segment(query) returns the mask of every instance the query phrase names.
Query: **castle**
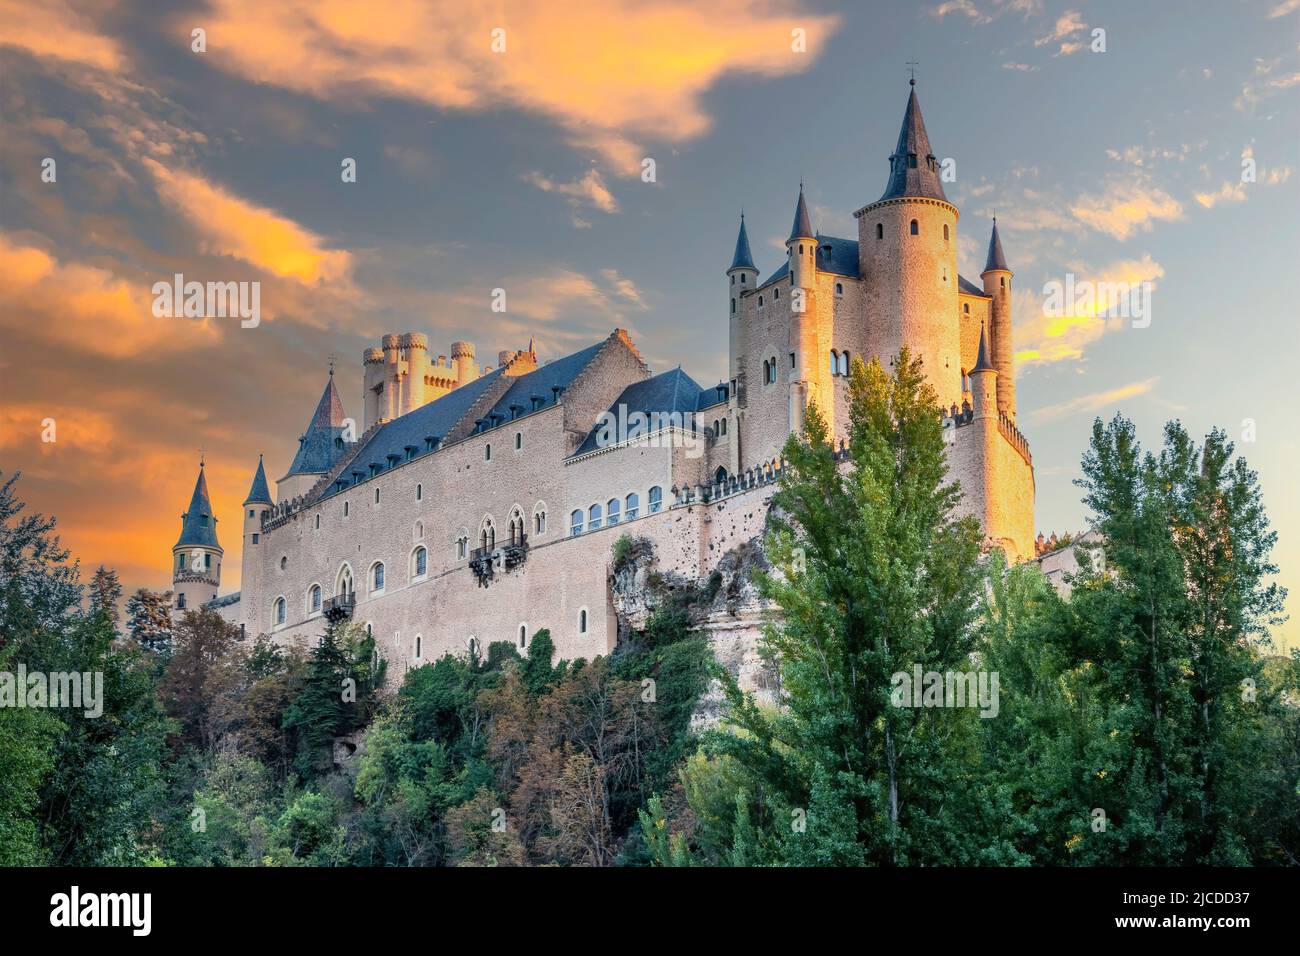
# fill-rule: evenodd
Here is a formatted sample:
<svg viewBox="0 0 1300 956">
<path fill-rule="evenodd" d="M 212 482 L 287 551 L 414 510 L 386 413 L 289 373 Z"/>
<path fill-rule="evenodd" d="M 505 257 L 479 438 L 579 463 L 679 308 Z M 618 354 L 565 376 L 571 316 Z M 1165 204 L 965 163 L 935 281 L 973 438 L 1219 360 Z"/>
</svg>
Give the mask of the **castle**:
<svg viewBox="0 0 1300 956">
<path fill-rule="evenodd" d="M 979 285 L 957 273 L 958 209 L 946 198 L 913 83 L 882 197 L 856 211 L 856 240 L 814 233 L 801 184 L 783 264 L 764 279 L 754 261 L 743 216 L 726 281 L 730 360 L 728 381 L 703 388 L 680 368 L 653 375 L 624 330 L 577 352 L 540 365 L 533 348 L 499 354 L 496 368 L 476 367 L 473 346 L 461 341 L 432 361 L 424 334 L 385 335 L 380 348 L 365 351 L 362 428 L 347 417 L 331 373 L 291 465 L 272 494 L 260 459 L 242 510 L 242 591 L 219 597 L 222 555 L 202 467 L 172 555 L 176 609 L 210 605 L 249 634 L 319 635 L 329 620 L 351 618 L 370 629 L 390 664 L 401 669 L 508 639 L 522 649 L 543 626 L 551 631 L 560 658 L 608 654 L 618 637 L 610 574 L 613 545 L 624 533 L 652 542 L 657 569 L 694 581 L 708 576 L 731 549 L 762 534 L 785 440 L 815 401 L 839 441 L 846 436 L 848 371 L 853 357 L 877 357 L 887 369 L 903 344 L 919 357 L 943 407 L 950 475 L 963 486 L 962 512 L 980 519 L 987 545 L 1002 547 L 1013 561 L 1033 558 L 1034 473 L 1028 443 L 1017 427 L 1011 310 L 1012 277 L 994 221 Z"/>
</svg>

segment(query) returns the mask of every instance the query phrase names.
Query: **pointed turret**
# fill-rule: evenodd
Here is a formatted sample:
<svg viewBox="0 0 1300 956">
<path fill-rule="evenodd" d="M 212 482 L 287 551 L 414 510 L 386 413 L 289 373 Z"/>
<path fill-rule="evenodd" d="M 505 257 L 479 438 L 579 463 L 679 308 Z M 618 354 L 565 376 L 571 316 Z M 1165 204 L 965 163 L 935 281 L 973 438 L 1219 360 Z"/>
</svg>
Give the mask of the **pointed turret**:
<svg viewBox="0 0 1300 956">
<path fill-rule="evenodd" d="M 261 503 L 272 504 L 273 500 L 270 495 L 263 464 L 263 458 L 259 454 L 259 461 L 250 490 L 243 504 Z"/>
<path fill-rule="evenodd" d="M 756 269 L 753 260 L 747 233 L 744 215 L 742 211 L 738 234 L 732 263 L 728 271 L 736 269 Z"/>
<path fill-rule="evenodd" d="M 1016 412 L 1011 295 L 1011 289 L 1013 274 L 1008 265 L 1003 250 L 996 218 L 994 216 L 985 268 L 981 274 L 985 294 L 991 298 L 990 356 L 998 373 L 997 398 L 999 409 L 1014 420 Z"/>
<path fill-rule="evenodd" d="M 914 78 L 898 139 L 894 152 L 890 157 L 890 177 L 881 200 L 909 197 L 933 198 L 948 202 L 940 180 L 938 162 L 931 148 L 915 89 Z"/>
<path fill-rule="evenodd" d="M 791 233 L 787 242 L 798 239 L 813 239 L 814 235 L 804 196 L 803 184 L 801 183 Z"/>
<path fill-rule="evenodd" d="M 307 491 L 320 476 L 330 471 L 346 448 L 345 434 L 347 418 L 331 373 L 305 433 L 299 439 L 299 446 L 289 470 L 279 483 L 278 491 L 282 501 Z"/>
<path fill-rule="evenodd" d="M 999 236 L 996 217 L 994 217 L 986 262 L 983 272 L 998 271 L 1011 272 L 1006 262 Z"/>
<path fill-rule="evenodd" d="M 994 372 L 996 375 L 997 370 L 989 359 L 989 352 L 986 341 L 986 328 L 982 323 L 976 364 L 972 370 L 971 375 L 980 372 Z"/>
<path fill-rule="evenodd" d="M 209 498 L 203 464 L 201 464 L 189 507 L 182 517 L 182 530 L 175 547 L 192 546 L 219 548 L 215 530 L 216 521 Z"/>
</svg>

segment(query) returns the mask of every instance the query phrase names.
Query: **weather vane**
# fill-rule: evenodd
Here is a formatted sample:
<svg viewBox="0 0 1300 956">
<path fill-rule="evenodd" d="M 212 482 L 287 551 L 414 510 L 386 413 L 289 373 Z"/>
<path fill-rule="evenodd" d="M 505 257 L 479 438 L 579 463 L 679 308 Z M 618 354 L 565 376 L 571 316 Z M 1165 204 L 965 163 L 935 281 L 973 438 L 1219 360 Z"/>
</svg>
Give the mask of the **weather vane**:
<svg viewBox="0 0 1300 956">
<path fill-rule="evenodd" d="M 915 85 L 915 68 L 919 65 L 918 61 L 912 60 L 908 60 L 905 65 L 909 68 L 910 74 L 910 85 Z"/>
</svg>

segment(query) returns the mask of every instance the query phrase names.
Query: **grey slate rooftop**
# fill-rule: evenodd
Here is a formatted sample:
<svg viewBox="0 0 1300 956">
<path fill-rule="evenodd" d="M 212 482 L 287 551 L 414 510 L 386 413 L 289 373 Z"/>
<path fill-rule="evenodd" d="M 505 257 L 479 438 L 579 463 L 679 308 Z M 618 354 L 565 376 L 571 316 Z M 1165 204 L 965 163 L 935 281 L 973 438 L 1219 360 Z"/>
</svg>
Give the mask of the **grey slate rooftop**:
<svg viewBox="0 0 1300 956">
<path fill-rule="evenodd" d="M 259 461 L 250 490 L 243 504 L 258 503 L 272 504 L 274 503 L 269 493 L 269 489 L 265 473 L 262 456 L 259 455 Z"/>
<path fill-rule="evenodd" d="M 299 447 L 291 466 L 285 477 L 303 474 L 325 474 L 333 468 L 346 449 L 346 444 L 343 440 L 345 413 L 331 373 L 328 382 L 306 431 L 299 439 Z"/>
<path fill-rule="evenodd" d="M 756 269 L 753 260 L 743 214 L 742 212 L 740 225 L 733 259 L 728 271 L 739 268 Z"/>
<path fill-rule="evenodd" d="M 897 144 L 890 158 L 890 174 L 886 188 L 879 201 L 907 197 L 923 197 L 947 201 L 939 175 L 938 162 L 932 151 L 916 94 L 913 80 Z"/>
<path fill-rule="evenodd" d="M 787 241 L 799 238 L 812 238 L 814 235 L 804 196 L 803 187 L 801 183 L 790 236 Z"/>
<path fill-rule="evenodd" d="M 625 405 L 629 416 L 635 412 L 681 413 L 684 419 L 698 410 L 701 398 L 707 390 L 716 396 L 716 389 L 704 390 L 680 367 L 634 383 L 625 388 L 608 410 L 617 417 L 620 405 Z M 592 429 L 573 456 L 579 456 L 598 449 L 598 436 L 601 429 L 597 426 Z"/>
<path fill-rule="evenodd" d="M 987 259 L 984 271 L 998 270 L 1011 271 L 1008 266 L 1003 251 L 997 226 L 996 216 L 994 217 L 988 249 Z"/>
<path fill-rule="evenodd" d="M 176 546 L 205 546 L 219 548 L 215 530 L 216 521 L 210 501 L 203 466 L 200 464 L 200 470 L 189 507 L 182 517 L 182 530 Z"/>
</svg>

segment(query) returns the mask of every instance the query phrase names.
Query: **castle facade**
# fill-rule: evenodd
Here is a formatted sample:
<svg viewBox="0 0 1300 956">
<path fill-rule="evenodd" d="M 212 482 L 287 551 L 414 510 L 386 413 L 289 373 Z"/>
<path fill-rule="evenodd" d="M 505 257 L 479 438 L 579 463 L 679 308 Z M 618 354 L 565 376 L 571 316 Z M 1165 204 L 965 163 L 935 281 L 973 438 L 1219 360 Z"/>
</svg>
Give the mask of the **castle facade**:
<svg viewBox="0 0 1300 956">
<path fill-rule="evenodd" d="M 654 375 L 622 329 L 581 351 L 540 364 L 533 348 L 499 353 L 496 367 L 478 368 L 472 344 L 460 342 L 434 361 L 423 334 L 388 335 L 365 353 L 361 427 L 348 417 L 331 375 L 290 466 L 272 494 L 261 460 L 241 510 L 242 590 L 220 597 L 221 546 L 202 468 L 173 553 L 175 608 L 213 607 L 249 634 L 319 635 L 329 619 L 352 618 L 370 628 L 387 659 L 400 669 L 509 639 L 524 652 L 537 629 L 549 628 L 560 658 L 589 658 L 612 651 L 618 635 L 610 572 L 614 542 L 625 534 L 652 542 L 657 569 L 694 581 L 708 576 L 731 549 L 762 534 L 785 440 L 816 402 L 839 440 L 846 436 L 848 373 L 852 359 L 877 357 L 887 369 L 903 344 L 919 357 L 943 407 L 951 477 L 962 483 L 962 512 L 980 519 L 987 545 L 1001 547 L 1013 561 L 1033 558 L 1034 473 L 1028 443 L 1017 427 L 1011 312 L 1012 277 L 994 221 L 978 284 L 957 273 L 958 209 L 947 199 L 913 87 L 882 197 L 856 211 L 856 240 L 814 233 L 801 186 L 783 264 L 765 278 L 755 264 L 743 217 L 726 282 L 730 358 L 728 381 L 704 388 L 679 368 Z"/>
</svg>

